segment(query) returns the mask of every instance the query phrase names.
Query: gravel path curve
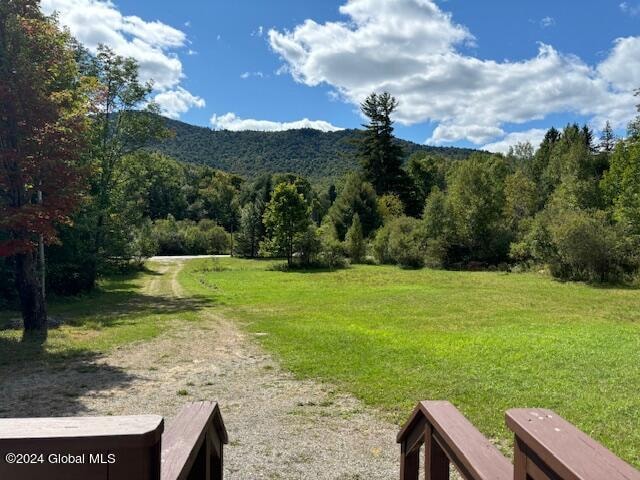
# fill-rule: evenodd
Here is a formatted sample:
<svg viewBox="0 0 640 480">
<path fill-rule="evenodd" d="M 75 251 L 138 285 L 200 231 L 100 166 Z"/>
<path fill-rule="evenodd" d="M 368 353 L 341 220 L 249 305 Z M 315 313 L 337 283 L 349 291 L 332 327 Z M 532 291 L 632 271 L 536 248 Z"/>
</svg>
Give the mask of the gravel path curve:
<svg viewBox="0 0 640 480">
<path fill-rule="evenodd" d="M 183 403 L 194 400 L 218 400 L 231 442 L 225 452 L 226 479 L 390 479 L 398 477 L 399 449 L 394 440 L 399 427 L 386 422 L 351 396 L 338 393 L 329 385 L 299 380 L 281 369 L 275 360 L 233 323 L 218 315 L 213 307 L 201 310 L 202 320 L 197 323 L 188 323 L 177 318 L 173 327 L 152 341 L 124 346 L 94 360 L 90 365 L 80 360 L 66 362 L 64 368 L 42 365 L 32 371 L 26 370 L 5 376 L 0 371 L 2 416 L 91 415 L 153 413 L 164 415 L 168 423 Z M 176 277 L 185 260 L 164 260 L 154 266 L 162 275 L 151 280 L 145 290 L 149 293 L 170 295 L 179 299 L 183 294 Z"/>
</svg>

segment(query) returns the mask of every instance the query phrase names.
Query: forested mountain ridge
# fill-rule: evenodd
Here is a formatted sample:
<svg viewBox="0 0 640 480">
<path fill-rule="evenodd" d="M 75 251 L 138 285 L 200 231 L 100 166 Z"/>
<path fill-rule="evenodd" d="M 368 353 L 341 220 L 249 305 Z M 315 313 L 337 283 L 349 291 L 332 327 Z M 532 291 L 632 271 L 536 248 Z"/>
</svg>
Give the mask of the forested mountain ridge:
<svg viewBox="0 0 640 480">
<path fill-rule="evenodd" d="M 272 132 L 250 131 L 217 131 L 166 118 L 166 126 L 176 135 L 153 146 L 160 151 L 180 161 L 208 165 L 218 169 L 251 178 L 263 173 L 295 173 L 316 181 L 326 179 L 335 179 L 357 167 L 354 155 L 355 147 L 354 143 L 360 135 L 360 130 L 350 129 L 334 132 L 323 132 L 311 129 L 303 129 Z M 407 158 L 416 151 L 426 151 L 438 156 L 455 159 L 465 159 L 476 150 L 451 147 L 436 147 L 417 144 L 406 140 L 396 140 L 402 146 Z"/>
</svg>

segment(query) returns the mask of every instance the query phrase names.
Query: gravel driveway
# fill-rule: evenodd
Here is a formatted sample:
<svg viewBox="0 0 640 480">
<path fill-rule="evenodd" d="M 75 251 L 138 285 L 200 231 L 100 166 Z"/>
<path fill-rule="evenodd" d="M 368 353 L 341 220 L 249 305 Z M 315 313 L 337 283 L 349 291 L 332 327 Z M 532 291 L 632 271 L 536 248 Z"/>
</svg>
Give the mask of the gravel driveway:
<svg viewBox="0 0 640 480">
<path fill-rule="evenodd" d="M 199 323 L 189 323 L 176 318 L 174 327 L 152 341 L 128 345 L 91 361 L 77 360 L 66 362 L 64 368 L 40 366 L 35 370 L 0 374 L 2 416 L 91 415 L 154 413 L 165 415 L 168 424 L 184 402 L 196 400 L 218 400 L 231 442 L 225 452 L 225 472 L 228 479 L 398 479 L 399 448 L 394 441 L 399 427 L 386 422 L 351 396 L 338 393 L 329 385 L 299 380 L 281 369 L 276 361 L 234 323 L 221 317 L 212 306 L 201 311 L 202 319 Z M 157 267 L 167 281 L 152 280 L 146 288 L 149 293 L 162 293 L 180 298 L 183 293 L 176 279 L 184 259 L 163 260 Z"/>
</svg>

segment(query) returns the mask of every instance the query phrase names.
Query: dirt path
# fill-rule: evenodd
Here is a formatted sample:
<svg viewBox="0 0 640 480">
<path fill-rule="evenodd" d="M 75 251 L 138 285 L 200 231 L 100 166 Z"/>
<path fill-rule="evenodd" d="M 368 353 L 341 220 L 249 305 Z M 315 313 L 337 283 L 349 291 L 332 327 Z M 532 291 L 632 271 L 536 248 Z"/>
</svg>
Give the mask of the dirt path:
<svg viewBox="0 0 640 480">
<path fill-rule="evenodd" d="M 380 479 L 397 478 L 399 449 L 394 441 L 398 428 L 381 420 L 352 397 L 334 392 L 330 386 L 295 379 L 285 371 L 244 332 L 210 308 L 202 310 L 203 320 L 195 325 L 176 319 L 175 326 L 152 341 L 123 347 L 95 360 L 95 370 L 86 375 L 86 363 L 72 361 L 53 371 L 45 367 L 4 380 L 10 384 L 0 394 L 3 410 L 17 416 L 30 415 L 35 403 L 46 414 L 55 415 L 68 414 L 64 404 L 72 399 L 64 392 L 83 391 L 80 395 L 74 396 L 72 410 L 77 414 L 89 415 L 153 413 L 164 415 L 169 423 L 182 404 L 192 400 L 218 400 L 230 436 L 230 444 L 225 452 L 226 479 Z M 144 291 L 149 294 L 182 297 L 184 293 L 177 280 L 177 275 L 185 260 L 164 260 L 154 267 L 162 276 L 152 276 Z"/>
</svg>

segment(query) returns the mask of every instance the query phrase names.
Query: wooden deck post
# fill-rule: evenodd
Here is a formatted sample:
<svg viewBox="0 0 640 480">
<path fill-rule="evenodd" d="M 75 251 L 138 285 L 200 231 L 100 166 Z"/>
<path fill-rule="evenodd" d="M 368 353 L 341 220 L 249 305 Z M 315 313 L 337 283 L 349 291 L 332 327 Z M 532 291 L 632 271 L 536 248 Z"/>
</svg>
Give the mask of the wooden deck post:
<svg viewBox="0 0 640 480">
<path fill-rule="evenodd" d="M 450 463 L 448 458 L 443 450 L 436 440 L 433 435 L 434 431 L 430 424 L 426 424 L 424 439 L 425 453 L 425 480 L 449 480 L 450 470 Z"/>
<path fill-rule="evenodd" d="M 514 436 L 514 480 L 527 480 L 527 466 L 526 445 L 516 436 Z"/>
<path fill-rule="evenodd" d="M 430 480 L 448 480 L 452 463 L 466 480 L 513 480 L 513 466 L 451 403 L 444 401 L 423 401 L 418 404 L 409 419 L 399 433 L 397 439 L 401 446 L 401 479 L 416 480 L 419 474 L 419 453 L 421 445 L 425 445 L 425 479 Z"/>
<path fill-rule="evenodd" d="M 400 477 L 400 480 L 418 480 L 419 470 L 419 450 L 417 450 L 407 452 L 407 442 L 402 442 L 401 447 Z"/>
</svg>

